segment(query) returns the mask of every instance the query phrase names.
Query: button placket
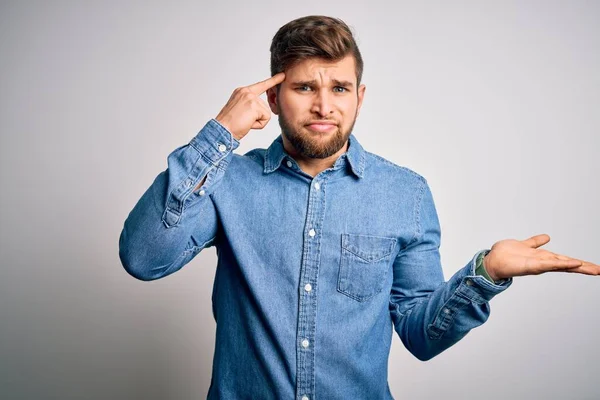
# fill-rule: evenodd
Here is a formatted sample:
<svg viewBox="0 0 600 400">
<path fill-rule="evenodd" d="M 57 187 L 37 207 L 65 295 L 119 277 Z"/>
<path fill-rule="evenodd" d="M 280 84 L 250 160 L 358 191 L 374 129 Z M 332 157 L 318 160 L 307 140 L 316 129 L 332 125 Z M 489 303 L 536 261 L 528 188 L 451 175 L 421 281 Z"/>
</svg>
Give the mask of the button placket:
<svg viewBox="0 0 600 400">
<path fill-rule="evenodd" d="M 317 309 L 317 288 L 320 260 L 321 232 L 325 206 L 323 179 L 309 181 L 308 204 L 306 214 L 306 224 L 304 230 L 303 253 L 300 281 L 300 290 L 298 314 L 297 345 L 296 395 L 298 399 L 311 397 L 315 389 L 315 373 L 314 368 L 316 356 L 315 351 L 315 332 Z M 293 163 L 289 160 L 288 166 L 292 167 Z M 320 174 L 319 178 L 325 176 Z"/>
</svg>

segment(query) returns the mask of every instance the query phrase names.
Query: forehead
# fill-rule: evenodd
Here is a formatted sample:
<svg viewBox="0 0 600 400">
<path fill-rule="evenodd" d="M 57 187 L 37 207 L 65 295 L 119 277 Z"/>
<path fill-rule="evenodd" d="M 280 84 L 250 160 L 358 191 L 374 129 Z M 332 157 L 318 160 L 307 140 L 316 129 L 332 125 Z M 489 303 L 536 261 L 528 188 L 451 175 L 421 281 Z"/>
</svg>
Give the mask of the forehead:
<svg viewBox="0 0 600 400">
<path fill-rule="evenodd" d="M 311 79 L 328 80 L 332 79 L 345 80 L 352 82 L 356 81 L 356 70 L 354 58 L 351 54 L 340 60 L 334 61 L 318 58 L 311 58 L 303 60 L 294 65 L 285 71 L 286 75 L 286 80 L 307 80 Z"/>
</svg>

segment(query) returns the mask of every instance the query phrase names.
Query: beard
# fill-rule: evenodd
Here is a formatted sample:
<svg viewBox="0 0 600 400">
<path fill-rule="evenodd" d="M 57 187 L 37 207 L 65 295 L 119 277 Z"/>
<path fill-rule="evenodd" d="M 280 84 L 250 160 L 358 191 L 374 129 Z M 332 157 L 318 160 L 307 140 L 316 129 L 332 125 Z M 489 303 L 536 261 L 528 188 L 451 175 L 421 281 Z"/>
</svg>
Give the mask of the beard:
<svg viewBox="0 0 600 400">
<path fill-rule="evenodd" d="M 356 119 L 356 113 L 352 123 L 348 130 L 344 131 L 339 125 L 336 125 L 336 129 L 330 132 L 323 132 L 313 131 L 306 127 L 310 120 L 304 121 L 295 126 L 292 125 L 280 108 L 279 123 L 282 133 L 300 155 L 306 158 L 316 158 L 321 159 L 326 158 L 335 154 L 344 146 L 352 132 Z M 331 136 L 328 141 L 321 140 L 327 136 Z"/>
</svg>

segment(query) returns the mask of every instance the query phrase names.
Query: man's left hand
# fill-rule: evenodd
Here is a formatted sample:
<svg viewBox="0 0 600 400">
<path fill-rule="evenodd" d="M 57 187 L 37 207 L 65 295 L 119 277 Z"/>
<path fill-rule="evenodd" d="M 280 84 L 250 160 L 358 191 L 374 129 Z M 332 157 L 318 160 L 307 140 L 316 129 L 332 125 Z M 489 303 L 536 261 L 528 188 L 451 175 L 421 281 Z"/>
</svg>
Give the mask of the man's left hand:
<svg viewBox="0 0 600 400">
<path fill-rule="evenodd" d="M 551 240 L 547 234 L 541 234 L 522 241 L 511 239 L 502 240 L 494 244 L 483 260 L 485 269 L 494 281 L 511 278 L 515 276 L 536 275 L 553 271 L 579 273 L 589 275 L 600 275 L 600 266 L 589 262 L 554 253 L 540 248 Z"/>
</svg>

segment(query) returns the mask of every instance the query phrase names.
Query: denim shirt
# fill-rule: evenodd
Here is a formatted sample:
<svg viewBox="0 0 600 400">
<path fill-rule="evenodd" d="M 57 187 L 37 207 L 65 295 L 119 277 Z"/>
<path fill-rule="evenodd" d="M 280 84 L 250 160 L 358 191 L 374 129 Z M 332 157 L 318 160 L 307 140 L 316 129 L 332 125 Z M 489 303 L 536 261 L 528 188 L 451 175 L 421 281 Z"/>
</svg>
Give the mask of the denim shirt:
<svg viewBox="0 0 600 400">
<path fill-rule="evenodd" d="M 216 340 L 208 399 L 392 399 L 388 384 L 388 357 L 394 329 L 407 349 L 420 360 L 427 360 L 444 351 L 487 320 L 490 310 L 488 301 L 513 283 L 511 278 L 496 284 L 475 273 L 477 255 L 488 249 L 480 250 L 445 283 L 440 260 L 440 225 L 430 189 L 424 177 L 363 149 L 352 133 L 347 151 L 329 168 L 313 177 L 303 172 L 293 158 L 284 150 L 281 135 L 266 149 L 254 149 L 242 155 L 232 153 L 240 144 L 216 119 L 211 119 L 189 143 L 174 150 L 167 158 L 168 168 L 159 174 L 128 215 L 119 239 L 119 256 L 126 271 L 140 280 L 153 280 L 172 274 L 191 261 L 201 250 L 215 245 L 218 258 L 212 296 L 213 315 L 216 321 Z M 197 189 L 204 176 L 207 180 Z"/>
</svg>

